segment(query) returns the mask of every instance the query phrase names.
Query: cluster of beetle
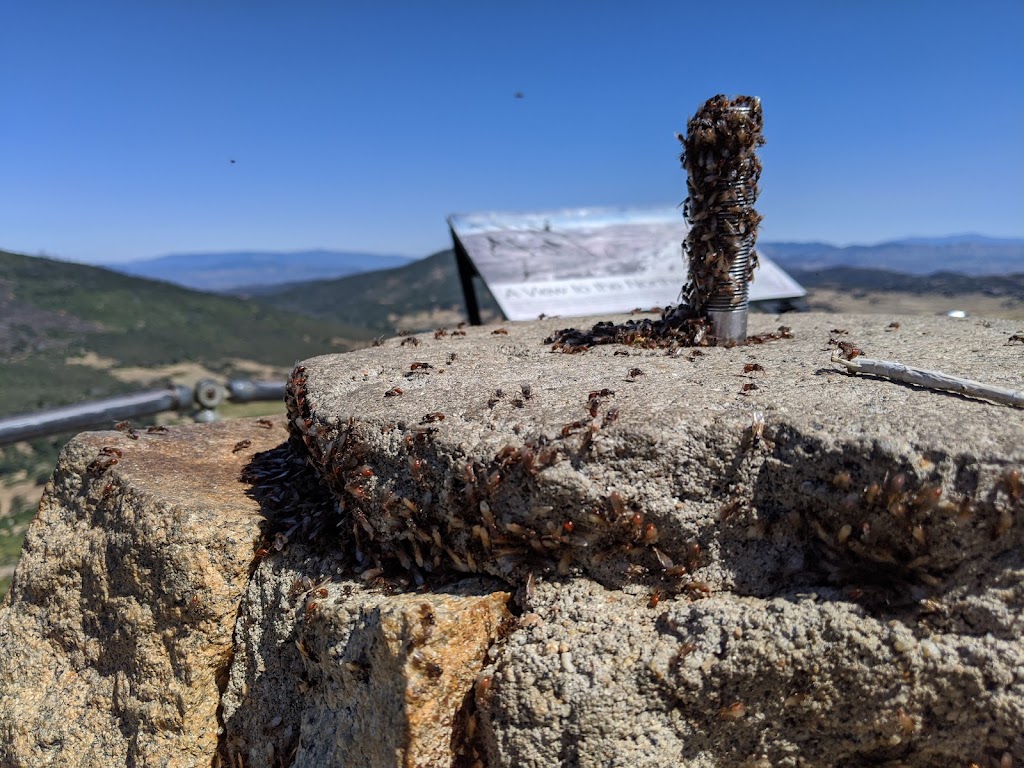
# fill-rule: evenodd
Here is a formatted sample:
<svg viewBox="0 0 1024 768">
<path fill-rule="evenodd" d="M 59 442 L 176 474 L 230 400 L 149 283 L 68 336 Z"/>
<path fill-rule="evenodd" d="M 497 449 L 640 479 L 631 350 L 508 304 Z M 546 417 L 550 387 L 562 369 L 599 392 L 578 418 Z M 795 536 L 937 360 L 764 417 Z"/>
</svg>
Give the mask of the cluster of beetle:
<svg viewBox="0 0 1024 768">
<path fill-rule="evenodd" d="M 707 346 L 712 344 L 708 334 L 710 326 L 705 318 L 685 317 L 675 314 L 673 306 L 662 310 L 659 319 L 647 318 L 633 319 L 617 324 L 607 321 L 599 322 L 588 330 L 572 328 L 558 330 L 544 340 L 544 344 L 551 344 L 554 351 L 569 353 L 584 352 L 594 346 L 606 344 L 617 344 L 636 349 L 666 349 L 671 352 L 683 347 Z"/>
<path fill-rule="evenodd" d="M 544 340 L 544 344 L 551 344 L 553 350 L 565 353 L 581 353 L 597 345 L 616 344 L 629 348 L 645 350 L 664 349 L 669 354 L 674 354 L 683 348 L 710 346 L 714 343 L 709 335 L 710 325 L 706 318 L 690 316 L 687 307 L 669 307 L 662 309 L 658 318 L 631 319 L 618 324 L 607 321 L 598 322 L 588 330 L 572 328 L 558 330 Z M 748 336 L 746 340 L 747 345 L 794 338 L 789 326 L 780 326 L 777 331 Z"/>
<path fill-rule="evenodd" d="M 732 100 L 723 95 L 717 95 L 706 102 L 688 122 L 686 137 L 678 136 L 683 145 L 681 161 L 687 173 L 688 196 L 684 203 L 684 215 L 690 227 L 683 249 L 689 264 L 688 282 L 683 290 L 684 303 L 694 314 L 703 314 L 707 302 L 724 288 L 731 293 L 731 270 L 741 256 L 748 255 L 746 280 L 751 280 L 757 261 L 753 247 L 761 217 L 752 207 L 758 193 L 758 183 L 762 168 L 755 150 L 764 144 L 762 111 L 759 99 L 741 95 Z"/>
<path fill-rule="evenodd" d="M 819 543 L 824 566 L 841 583 L 853 584 L 850 590 L 852 598 L 871 602 L 882 596 L 887 603 L 893 596 L 893 589 L 902 584 L 917 584 L 940 588 L 944 578 L 957 562 L 949 555 L 938 557 L 935 549 L 936 541 L 953 536 L 958 528 L 981 525 L 994 542 L 1009 533 L 1017 518 L 1024 516 L 1024 488 L 1020 470 L 1007 469 L 999 477 L 989 493 L 982 499 L 965 493 L 957 500 L 945 497 L 942 484 L 937 481 L 917 480 L 910 471 L 888 472 L 862 486 L 849 471 L 838 471 L 831 479 L 832 488 L 843 494 L 838 503 L 831 506 L 830 522 L 826 524 L 812 517 L 808 523 Z"/>
<path fill-rule="evenodd" d="M 428 414 L 417 424 L 362 424 L 351 420 L 322 432 L 312 420 L 306 398 L 306 373 L 299 365 L 288 382 L 286 397 L 292 443 L 308 456 L 333 504 L 308 503 L 296 513 L 287 510 L 278 520 L 274 547 L 294 535 L 324 532 L 327 520 L 349 544 L 353 568 L 368 582 L 413 587 L 457 573 L 483 572 L 532 584 L 532 573 L 567 575 L 574 564 L 599 564 L 610 558 L 623 558 L 628 577 L 648 576 L 664 584 L 666 590 L 706 594 L 707 585 L 689 580 L 700 559 L 700 548 L 694 541 L 687 545 L 684 562 L 676 563 L 658 548 L 658 526 L 615 490 L 588 508 L 559 520 L 552 506 L 531 509 L 529 516 L 521 509 L 522 487 L 536 483 L 537 474 L 549 466 L 584 458 L 599 433 L 618 419 L 618 410 L 607 405 L 615 393 L 608 388 L 589 393 L 581 418 L 563 425 L 556 433 L 500 448 L 489 461 L 468 461 L 442 455 L 444 449 L 433 440 L 444 414 Z M 397 448 L 388 467 L 370 463 L 370 429 L 374 439 L 393 441 Z M 532 397 L 530 385 L 522 385 L 523 399 Z"/>
<path fill-rule="evenodd" d="M 713 343 L 706 312 L 710 299 L 720 295 L 727 296 L 730 303 L 746 296 L 745 291 L 736 291 L 734 268 L 745 257 L 747 282 L 752 279 L 757 260 L 754 244 L 761 217 L 752 206 L 757 197 L 761 166 L 755 150 L 764 144 L 761 104 L 757 98 L 741 96 L 731 100 L 720 94 L 707 101 L 689 121 L 687 135 L 678 137 L 685 147 L 680 159 L 687 172 L 688 196 L 684 203 L 684 214 L 690 227 L 683 249 L 688 263 L 688 280 L 682 291 L 682 304 L 660 310 L 660 319 L 631 320 L 620 324 L 600 322 L 587 331 L 573 328 L 557 331 L 544 341 L 553 345 L 553 350 L 571 353 L 585 351 L 595 345 L 613 343 L 641 349 L 663 348 L 672 352 L 682 347 L 708 346 Z M 746 343 L 757 343 L 770 338 L 749 337 Z"/>
</svg>

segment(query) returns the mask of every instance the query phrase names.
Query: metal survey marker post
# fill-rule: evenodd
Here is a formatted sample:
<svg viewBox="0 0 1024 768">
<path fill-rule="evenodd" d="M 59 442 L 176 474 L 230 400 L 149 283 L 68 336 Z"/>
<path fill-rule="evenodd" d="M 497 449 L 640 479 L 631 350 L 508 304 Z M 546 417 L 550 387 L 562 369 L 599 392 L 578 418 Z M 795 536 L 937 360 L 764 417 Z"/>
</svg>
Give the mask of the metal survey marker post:
<svg viewBox="0 0 1024 768">
<path fill-rule="evenodd" d="M 684 258 L 688 263 L 689 278 L 683 290 L 684 303 L 696 314 L 706 316 L 711 324 L 710 333 L 717 344 L 742 344 L 746 342 L 750 284 L 757 264 L 757 255 L 754 246 L 761 217 L 752 207 L 757 197 L 761 165 L 755 150 L 764 144 L 761 105 L 757 97 L 739 96 L 732 100 L 719 94 L 707 101 L 688 122 L 686 137 L 679 136 L 684 148 L 680 159 L 686 171 L 688 196 L 684 204 L 684 216 L 690 228 L 683 246 Z"/>
</svg>

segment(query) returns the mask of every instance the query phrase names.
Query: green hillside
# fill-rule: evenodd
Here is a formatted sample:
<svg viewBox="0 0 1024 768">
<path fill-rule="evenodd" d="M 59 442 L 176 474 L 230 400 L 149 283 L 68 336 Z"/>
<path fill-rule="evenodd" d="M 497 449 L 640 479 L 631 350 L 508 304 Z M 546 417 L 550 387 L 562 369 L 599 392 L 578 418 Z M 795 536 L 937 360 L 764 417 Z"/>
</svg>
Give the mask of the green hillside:
<svg viewBox="0 0 1024 768">
<path fill-rule="evenodd" d="M 432 318 L 444 313 L 465 316 L 464 302 L 453 252 L 449 249 L 399 268 L 371 272 L 332 280 L 292 284 L 275 291 L 267 290 L 251 296 L 252 300 L 276 308 L 368 327 L 378 334 L 392 333 L 399 328 L 414 331 L 429 330 L 443 323 L 431 322 Z M 483 314 L 493 317 L 498 312 L 496 304 L 481 280 L 475 279 L 477 294 Z"/>
<path fill-rule="evenodd" d="M 883 292 L 902 292 L 920 295 L 929 295 L 950 297 L 975 293 L 1017 302 L 1024 301 L 1024 273 L 1017 273 L 998 275 L 978 275 L 974 276 L 945 271 L 924 275 L 915 275 L 878 269 L 869 269 L 853 267 L 833 267 L 819 270 L 790 270 L 791 276 L 807 288 L 827 288 L 837 290 L 859 290 Z"/>
<path fill-rule="evenodd" d="M 228 360 L 239 359 L 286 368 L 302 357 L 363 346 L 374 336 L 370 331 L 336 322 L 317 320 L 236 298 L 198 292 L 163 283 L 122 275 L 105 269 L 0 251 L 0 357 L 5 361 L 0 371 L 0 416 L 133 390 L 140 387 L 119 380 L 100 367 L 70 364 L 66 360 L 91 354 L 110 361 L 110 366 L 156 367 L 184 361 L 194 362 L 224 375 L 239 373 Z"/>
</svg>

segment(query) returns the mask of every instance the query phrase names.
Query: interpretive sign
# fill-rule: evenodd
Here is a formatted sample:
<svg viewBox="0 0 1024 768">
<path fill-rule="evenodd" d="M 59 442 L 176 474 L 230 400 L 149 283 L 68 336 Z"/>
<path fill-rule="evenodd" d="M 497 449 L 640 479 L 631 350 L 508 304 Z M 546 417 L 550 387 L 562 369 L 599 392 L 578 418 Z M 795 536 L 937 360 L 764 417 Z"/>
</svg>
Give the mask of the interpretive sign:
<svg viewBox="0 0 1024 768">
<path fill-rule="evenodd" d="M 622 312 L 678 303 L 688 270 L 680 247 L 689 230 L 678 208 L 625 209 L 621 210 L 591 208 L 532 213 L 482 213 L 450 216 L 449 221 L 471 322 L 479 322 L 470 276 L 480 275 L 509 321 L 535 319 L 540 315 L 576 316 Z M 750 288 L 750 302 L 804 297 L 806 291 L 776 265 L 759 254 L 759 265 Z"/>
</svg>

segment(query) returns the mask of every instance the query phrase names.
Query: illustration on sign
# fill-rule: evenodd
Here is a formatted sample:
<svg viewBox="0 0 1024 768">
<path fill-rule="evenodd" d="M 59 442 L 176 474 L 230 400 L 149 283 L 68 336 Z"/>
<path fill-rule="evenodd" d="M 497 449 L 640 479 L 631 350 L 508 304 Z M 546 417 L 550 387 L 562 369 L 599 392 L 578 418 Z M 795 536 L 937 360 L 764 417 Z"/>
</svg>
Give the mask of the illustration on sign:
<svg viewBox="0 0 1024 768">
<path fill-rule="evenodd" d="M 475 273 L 483 279 L 506 317 L 511 320 L 533 320 L 541 314 L 567 316 L 614 313 L 677 304 L 688 273 L 680 247 L 689 230 L 677 208 L 646 209 L 580 209 L 533 213 L 484 213 L 450 216 L 449 221 L 458 255 L 461 246 Z M 776 265 L 762 256 L 750 292 L 750 301 L 803 297 L 805 291 Z"/>
</svg>

